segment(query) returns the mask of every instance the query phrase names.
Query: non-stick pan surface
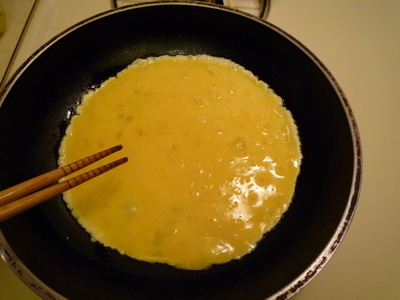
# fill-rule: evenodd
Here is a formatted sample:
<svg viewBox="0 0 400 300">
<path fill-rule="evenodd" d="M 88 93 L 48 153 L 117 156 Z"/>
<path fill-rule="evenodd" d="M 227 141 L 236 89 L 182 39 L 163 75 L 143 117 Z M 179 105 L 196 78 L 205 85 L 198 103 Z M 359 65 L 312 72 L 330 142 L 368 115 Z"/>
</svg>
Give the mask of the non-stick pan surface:
<svg viewBox="0 0 400 300">
<path fill-rule="evenodd" d="M 57 167 L 58 148 L 69 120 L 84 93 L 96 87 L 138 58 L 170 54 L 206 54 L 230 59 L 250 70 L 274 89 L 284 100 L 286 107 L 291 111 L 298 126 L 304 158 L 292 205 L 276 228 L 265 236 L 253 252 L 241 259 L 200 271 L 183 271 L 166 265 L 145 263 L 123 256 L 112 250 L 90 241 L 90 237 L 71 216 L 60 196 L 0 224 L 5 243 L 29 270 L 45 284 L 39 290 L 50 286 L 49 299 L 57 298 L 59 294 L 70 299 L 262 299 L 272 298 L 286 299 L 310 280 L 327 261 L 340 243 L 352 217 L 358 197 L 361 168 L 359 137 L 353 116 L 346 99 L 335 81 L 323 65 L 302 45 L 284 32 L 266 22 L 231 9 L 223 9 L 213 5 L 177 2 L 173 3 L 152 3 L 110 11 L 85 21 L 57 37 L 35 54 L 16 74 L 3 91 L 0 113 L 0 190 Z"/>
</svg>

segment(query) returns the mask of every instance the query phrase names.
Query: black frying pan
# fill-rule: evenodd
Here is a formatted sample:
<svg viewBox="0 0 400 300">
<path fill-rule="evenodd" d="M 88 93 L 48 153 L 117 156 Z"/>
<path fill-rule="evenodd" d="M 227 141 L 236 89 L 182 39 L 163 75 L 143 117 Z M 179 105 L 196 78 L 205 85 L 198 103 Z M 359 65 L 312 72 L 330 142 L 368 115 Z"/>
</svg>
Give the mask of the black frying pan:
<svg viewBox="0 0 400 300">
<path fill-rule="evenodd" d="M 4 101 L 0 110 L 0 190 L 57 167 L 57 151 L 71 115 L 83 94 L 124 68 L 135 59 L 168 54 L 206 54 L 228 58 L 250 70 L 274 89 L 282 98 L 298 124 L 304 158 L 292 205 L 276 228 L 265 236 L 254 251 L 240 260 L 214 266 L 202 271 L 179 270 L 166 265 L 145 263 L 123 256 L 112 250 L 90 241 L 90 236 L 74 221 L 60 196 L 0 224 L 3 241 L 8 257 L 17 257 L 44 285 L 35 285 L 47 299 L 58 298 L 58 294 L 71 299 L 286 299 L 296 292 L 314 276 L 333 254 L 348 228 L 356 205 L 360 184 L 361 164 L 359 138 L 353 115 L 341 90 L 326 68 L 303 46 L 292 37 L 269 23 L 237 11 L 213 5 L 176 2 L 172 3 L 153 3 L 115 10 L 98 15 L 77 25 L 58 36 L 33 55 L 14 76 L 0 95 Z"/>
</svg>

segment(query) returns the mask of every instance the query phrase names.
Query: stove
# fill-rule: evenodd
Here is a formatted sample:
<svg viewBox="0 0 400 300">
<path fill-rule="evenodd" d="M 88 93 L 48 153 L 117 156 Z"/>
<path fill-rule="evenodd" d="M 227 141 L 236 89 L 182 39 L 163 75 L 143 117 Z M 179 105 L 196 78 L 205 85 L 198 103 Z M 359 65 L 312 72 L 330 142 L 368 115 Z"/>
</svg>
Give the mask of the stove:
<svg viewBox="0 0 400 300">
<path fill-rule="evenodd" d="M 363 144 L 364 160 L 364 176 L 361 196 L 354 220 L 341 246 L 328 264 L 305 288 L 291 299 L 297 300 L 338 299 L 344 300 L 363 299 L 400 299 L 400 261 L 399 257 L 400 241 L 398 212 L 400 208 L 399 165 L 400 142 L 399 119 L 397 115 L 400 110 L 400 86 L 398 82 L 400 77 L 400 0 L 371 1 L 353 0 L 305 0 L 299 1 L 277 0 L 226 0 L 219 3 L 262 17 L 291 34 L 309 48 L 328 68 L 339 83 L 347 96 L 357 119 Z M 6 31 L 0 39 L 0 75 L 4 84 L 21 64 L 43 44 L 62 31 L 86 18 L 118 6 L 132 4 L 130 0 L 0 0 L 5 10 L 7 25 Z M 0 300 L 21 299 L 32 300 L 41 298 L 19 279 L 21 275 L 13 273 L 8 265 L 0 258 Z M 37 293 L 46 299 L 45 294 Z"/>
<path fill-rule="evenodd" d="M 96 1 L 90 0 L 23 0 L 17 5 L 16 1 L 8 0 L 3 0 L 6 13 L 7 26 L 10 32 L 6 31 L 4 39 L 0 39 L 0 46 L 7 45 L 6 53 L 0 59 L 0 78 L 3 77 L 2 86 L 22 63 L 38 48 L 57 34 L 78 22 L 96 14 L 115 8 L 149 1 L 127 0 L 100 0 Z M 220 0 L 220 4 L 246 12 L 260 17 L 266 19 L 269 12 L 270 0 Z M 215 0 L 208 0 L 204 2 L 219 3 Z M 18 15 L 18 21 L 13 17 Z M 8 18 L 7 13 L 11 14 Z"/>
</svg>

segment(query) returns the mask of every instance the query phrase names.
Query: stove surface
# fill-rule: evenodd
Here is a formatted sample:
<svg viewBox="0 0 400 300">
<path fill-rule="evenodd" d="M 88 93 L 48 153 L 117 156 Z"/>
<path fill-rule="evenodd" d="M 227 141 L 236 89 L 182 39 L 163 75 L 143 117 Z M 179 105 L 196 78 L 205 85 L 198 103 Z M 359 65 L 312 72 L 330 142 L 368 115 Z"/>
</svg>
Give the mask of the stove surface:
<svg viewBox="0 0 400 300">
<path fill-rule="evenodd" d="M 363 149 L 364 163 L 363 185 L 358 207 L 352 224 L 342 244 L 331 260 L 315 279 L 291 299 L 298 300 L 307 300 L 400 299 L 400 261 L 399 256 L 400 242 L 398 210 L 400 212 L 400 187 L 397 181 L 400 176 L 399 166 L 400 140 L 400 122 L 397 115 L 400 110 L 400 86 L 398 82 L 400 77 L 400 0 L 369 1 L 355 0 L 304 0 L 300 1 L 272 0 L 267 20 L 286 31 L 307 46 L 330 70 L 341 86 L 350 102 L 360 130 Z M 22 62 L 44 43 L 61 31 L 86 18 L 111 8 L 111 0 L 38 0 L 28 27 L 8 73 L 8 77 L 20 66 Z M 40 298 L 13 274 L 4 261 L 0 260 L 0 300 L 21 299 L 31 300 Z M 0 0 L 1 4 L 12 0 Z"/>
</svg>

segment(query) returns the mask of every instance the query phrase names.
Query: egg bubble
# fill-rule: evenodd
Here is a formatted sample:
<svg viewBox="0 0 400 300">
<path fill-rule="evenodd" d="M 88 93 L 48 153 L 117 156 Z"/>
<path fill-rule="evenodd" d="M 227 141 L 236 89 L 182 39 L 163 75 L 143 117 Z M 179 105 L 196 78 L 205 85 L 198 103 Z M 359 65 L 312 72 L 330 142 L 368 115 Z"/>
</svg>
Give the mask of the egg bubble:
<svg viewBox="0 0 400 300">
<path fill-rule="evenodd" d="M 231 136 L 227 142 L 228 147 L 234 152 L 238 155 L 244 155 L 246 154 L 247 146 L 247 139 L 245 135 L 241 134 L 236 134 L 232 136 Z"/>
</svg>

